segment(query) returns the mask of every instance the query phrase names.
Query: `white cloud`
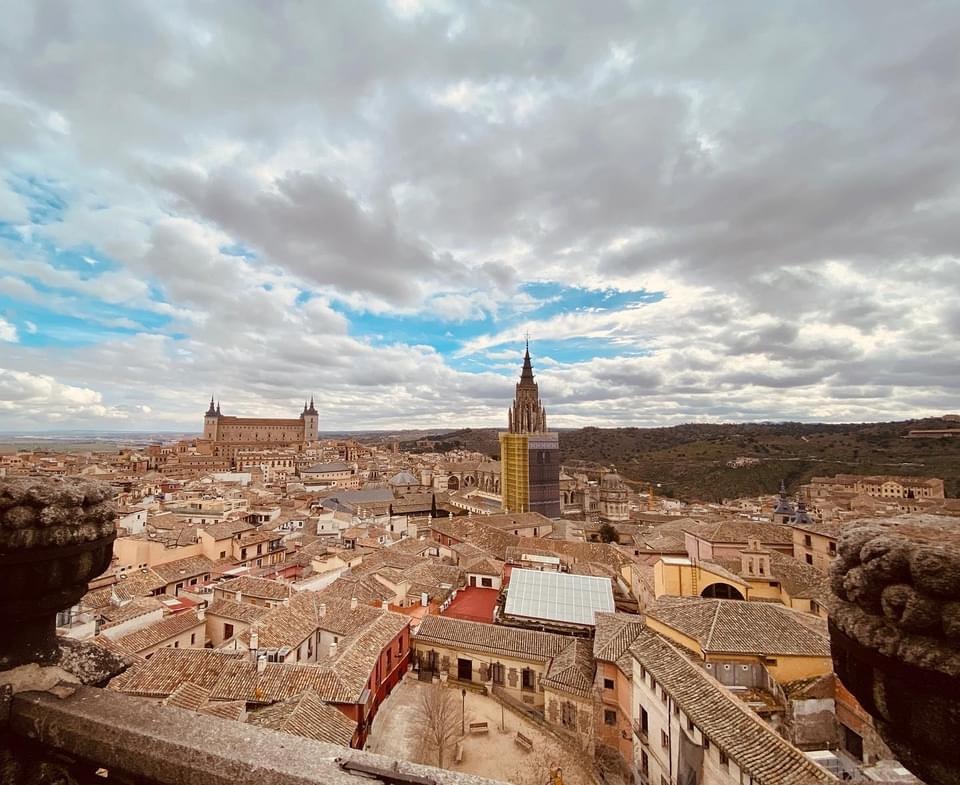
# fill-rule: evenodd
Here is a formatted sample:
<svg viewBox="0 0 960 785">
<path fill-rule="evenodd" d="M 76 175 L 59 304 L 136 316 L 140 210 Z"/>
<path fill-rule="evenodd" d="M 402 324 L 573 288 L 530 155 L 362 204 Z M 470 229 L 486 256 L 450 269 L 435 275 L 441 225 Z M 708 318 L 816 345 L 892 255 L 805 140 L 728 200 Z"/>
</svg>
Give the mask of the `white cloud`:
<svg viewBox="0 0 960 785">
<path fill-rule="evenodd" d="M 6 320 L 2 317 L 0 317 L 0 341 L 15 343 L 19 340 L 19 338 L 16 326 Z"/>
</svg>

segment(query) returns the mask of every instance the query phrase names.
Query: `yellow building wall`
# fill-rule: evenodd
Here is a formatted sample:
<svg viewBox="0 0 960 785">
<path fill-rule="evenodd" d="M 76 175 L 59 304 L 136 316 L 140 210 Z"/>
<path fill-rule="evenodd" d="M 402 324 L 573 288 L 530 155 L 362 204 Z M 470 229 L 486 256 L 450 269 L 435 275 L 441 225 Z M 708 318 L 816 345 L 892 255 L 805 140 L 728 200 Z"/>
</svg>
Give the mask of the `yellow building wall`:
<svg viewBox="0 0 960 785">
<path fill-rule="evenodd" d="M 688 636 L 663 623 L 656 619 L 647 616 L 644 623 L 652 630 L 677 643 L 692 651 L 700 657 L 704 657 L 702 650 L 697 639 Z"/>
<path fill-rule="evenodd" d="M 161 542 L 135 538 L 120 538 L 114 541 L 114 554 L 117 559 L 118 567 L 125 568 L 138 568 L 142 563 L 150 567 L 184 558 L 201 555 L 201 545 L 197 543 L 186 546 L 168 548 Z"/>
<path fill-rule="evenodd" d="M 832 661 L 830 657 L 817 657 L 779 656 L 762 659 L 771 675 L 778 683 L 783 684 L 793 681 L 822 675 L 832 671 Z M 772 660 L 776 661 L 775 665 Z"/>
<path fill-rule="evenodd" d="M 501 489 L 503 509 L 508 512 L 529 512 L 529 475 L 528 438 L 526 434 L 499 433 L 501 460 Z"/>
<path fill-rule="evenodd" d="M 656 599 L 662 596 L 700 596 L 703 589 L 712 584 L 723 583 L 733 586 L 739 590 L 746 599 L 750 598 L 748 587 L 746 583 L 736 583 L 701 566 L 695 565 L 685 565 L 667 564 L 660 560 L 654 566 L 654 586 Z"/>
</svg>

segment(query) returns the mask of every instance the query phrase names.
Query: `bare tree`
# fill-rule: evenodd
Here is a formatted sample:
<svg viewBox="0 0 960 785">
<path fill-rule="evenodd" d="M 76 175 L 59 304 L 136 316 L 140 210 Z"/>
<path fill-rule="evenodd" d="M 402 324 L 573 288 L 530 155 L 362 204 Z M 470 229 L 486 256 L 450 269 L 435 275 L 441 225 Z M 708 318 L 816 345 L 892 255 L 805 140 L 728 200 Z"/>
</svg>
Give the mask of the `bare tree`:
<svg viewBox="0 0 960 785">
<path fill-rule="evenodd" d="M 415 708 L 414 721 L 418 724 L 425 746 L 435 758 L 437 766 L 442 768 L 447 758 L 447 754 L 461 737 L 461 709 L 455 691 L 445 688 L 442 684 L 432 683 L 421 691 L 420 699 Z"/>
</svg>

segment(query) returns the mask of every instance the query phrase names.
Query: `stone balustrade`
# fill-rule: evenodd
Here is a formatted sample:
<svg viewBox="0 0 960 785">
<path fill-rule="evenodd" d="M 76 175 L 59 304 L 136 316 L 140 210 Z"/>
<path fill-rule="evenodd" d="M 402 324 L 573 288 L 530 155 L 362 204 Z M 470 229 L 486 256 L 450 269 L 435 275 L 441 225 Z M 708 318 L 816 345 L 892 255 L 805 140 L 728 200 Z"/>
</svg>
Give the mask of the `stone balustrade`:
<svg viewBox="0 0 960 785">
<path fill-rule="evenodd" d="M 835 598 L 829 613 L 835 673 L 873 716 L 878 730 L 895 754 L 929 785 L 955 785 L 960 783 L 960 746 L 955 742 L 960 732 L 960 521 L 932 516 L 911 516 L 849 526 L 838 540 L 838 556 L 832 568 L 831 583 Z"/>
</svg>

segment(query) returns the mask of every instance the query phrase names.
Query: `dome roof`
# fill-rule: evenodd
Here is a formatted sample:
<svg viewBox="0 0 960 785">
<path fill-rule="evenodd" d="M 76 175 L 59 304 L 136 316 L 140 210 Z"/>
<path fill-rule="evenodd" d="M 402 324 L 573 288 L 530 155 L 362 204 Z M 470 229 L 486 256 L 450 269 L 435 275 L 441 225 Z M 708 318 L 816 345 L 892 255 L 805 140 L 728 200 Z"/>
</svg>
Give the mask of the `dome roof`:
<svg viewBox="0 0 960 785">
<path fill-rule="evenodd" d="M 394 485 L 419 485 L 421 481 L 408 471 L 400 471 L 388 480 L 389 484 Z"/>
</svg>

